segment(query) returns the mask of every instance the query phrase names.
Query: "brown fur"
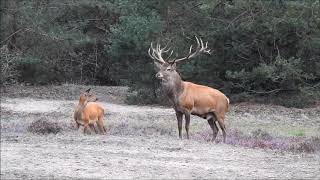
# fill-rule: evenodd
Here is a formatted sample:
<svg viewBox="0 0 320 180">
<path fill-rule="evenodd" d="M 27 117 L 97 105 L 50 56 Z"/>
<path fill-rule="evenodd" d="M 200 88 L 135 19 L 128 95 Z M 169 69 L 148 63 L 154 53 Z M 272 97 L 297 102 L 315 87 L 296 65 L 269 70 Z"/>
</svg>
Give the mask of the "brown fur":
<svg viewBox="0 0 320 180">
<path fill-rule="evenodd" d="M 205 86 L 199 85 L 189 82 L 183 82 L 184 90 L 180 96 L 179 98 L 179 102 L 182 107 L 187 110 L 191 113 L 193 112 L 197 113 L 197 111 L 201 114 L 210 113 L 208 112 L 213 112 L 218 115 L 224 115 L 225 113 L 228 109 L 228 102 L 227 98 L 223 93 L 218 90 Z"/>
<path fill-rule="evenodd" d="M 213 132 L 213 136 L 212 141 L 214 141 L 218 132 L 218 128 L 215 122 L 218 122 L 223 134 L 224 143 L 226 138 L 225 124 L 224 120 L 225 118 L 225 114 L 229 108 L 229 100 L 223 93 L 218 90 L 206 86 L 195 84 L 190 82 L 182 81 L 180 75 L 176 71 L 176 64 L 165 63 L 161 65 L 158 65 L 159 71 L 156 75 L 157 79 L 161 79 L 161 84 L 167 95 L 173 104 L 175 109 L 178 122 L 179 137 L 182 138 L 181 130 L 182 128 L 182 120 L 184 114 L 186 122 L 185 127 L 187 135 L 187 138 L 189 138 L 189 133 L 190 115 L 196 115 L 207 120 Z"/>
<path fill-rule="evenodd" d="M 218 122 L 223 133 L 224 137 L 224 142 L 226 137 L 225 130 L 225 124 L 224 120 L 225 118 L 225 114 L 229 108 L 229 101 L 227 97 L 223 93 L 218 90 L 205 86 L 199 85 L 189 82 L 182 82 L 184 91 L 180 94 L 178 103 L 179 109 L 181 109 L 187 113 L 193 114 L 206 119 L 210 121 L 211 118 L 215 118 Z M 214 117 L 211 117 L 213 113 Z M 214 136 L 213 140 L 216 138 Z"/>
<path fill-rule="evenodd" d="M 176 63 L 182 61 L 195 57 L 202 53 L 210 54 L 210 50 L 207 46 L 208 43 L 205 43 L 200 39 L 196 37 L 197 45 L 193 53 L 192 45 L 189 49 L 189 54 L 183 58 L 168 60 L 172 56 L 173 50 L 166 60 L 162 57 L 162 53 L 170 52 L 170 48 L 167 48 L 168 43 L 163 49 L 158 43 L 154 49 L 152 42 L 148 52 L 149 56 L 154 60 L 155 67 L 158 69 L 158 73 L 156 74 L 156 78 L 160 79 L 163 88 L 166 94 L 174 106 L 178 123 L 179 138 L 182 138 L 181 129 L 182 131 L 182 124 L 183 114 L 185 117 L 185 127 L 188 140 L 189 138 L 190 115 L 196 115 L 207 120 L 213 132 L 213 136 L 212 141 L 214 141 L 218 132 L 218 128 L 216 123 L 216 120 L 219 124 L 223 134 L 223 140 L 225 143 L 226 136 L 224 118 L 225 120 L 225 114 L 229 109 L 229 100 L 223 93 L 218 90 L 205 86 L 183 81 L 180 76 L 176 71 Z"/>
<path fill-rule="evenodd" d="M 86 93 L 82 93 L 80 96 L 78 105 L 77 105 L 75 110 L 74 113 L 74 119 L 76 123 L 77 128 L 79 128 L 81 124 L 82 125 L 84 126 L 84 133 L 91 128 L 95 130 L 96 134 L 97 133 L 99 132 L 95 129 L 94 124 L 96 123 L 101 133 L 104 134 L 106 133 L 106 130 L 104 126 L 104 119 L 103 121 L 104 115 L 104 110 L 101 105 L 97 103 L 91 101 L 96 101 L 97 99 L 96 97 L 90 94 Z"/>
</svg>

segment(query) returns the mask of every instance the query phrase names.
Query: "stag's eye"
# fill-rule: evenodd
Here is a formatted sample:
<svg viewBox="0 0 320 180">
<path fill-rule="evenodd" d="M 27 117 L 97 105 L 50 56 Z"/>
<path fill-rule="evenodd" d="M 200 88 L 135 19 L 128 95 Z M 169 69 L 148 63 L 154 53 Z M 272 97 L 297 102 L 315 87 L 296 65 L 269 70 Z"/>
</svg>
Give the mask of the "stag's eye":
<svg viewBox="0 0 320 180">
<path fill-rule="evenodd" d="M 173 68 L 169 67 L 165 70 L 170 71 L 172 71 L 172 69 Z"/>
</svg>

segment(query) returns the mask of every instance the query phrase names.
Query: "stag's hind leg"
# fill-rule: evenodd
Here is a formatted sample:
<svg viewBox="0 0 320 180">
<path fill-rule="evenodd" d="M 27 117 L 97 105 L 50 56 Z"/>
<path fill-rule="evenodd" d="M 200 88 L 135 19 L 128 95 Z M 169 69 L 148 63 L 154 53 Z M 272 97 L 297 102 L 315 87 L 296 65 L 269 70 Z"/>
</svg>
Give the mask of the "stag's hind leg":
<svg viewBox="0 0 320 180">
<path fill-rule="evenodd" d="M 217 119 L 220 127 L 222 131 L 223 135 L 223 141 L 225 144 L 226 140 L 226 130 L 224 120 L 224 116 L 222 116 Z"/>
<path fill-rule="evenodd" d="M 207 118 L 208 123 L 210 126 L 213 132 L 212 140 L 210 141 L 214 142 L 214 140 L 215 140 L 218 133 L 218 128 L 215 122 L 216 121 L 216 117 L 214 115 L 210 116 L 210 114 Z"/>
</svg>

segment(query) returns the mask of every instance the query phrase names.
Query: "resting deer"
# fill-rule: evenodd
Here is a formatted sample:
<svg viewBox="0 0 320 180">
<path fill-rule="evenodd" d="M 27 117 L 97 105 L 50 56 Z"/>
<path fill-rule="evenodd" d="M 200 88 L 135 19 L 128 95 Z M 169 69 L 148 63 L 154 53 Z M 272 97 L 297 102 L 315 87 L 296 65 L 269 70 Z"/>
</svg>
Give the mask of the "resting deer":
<svg viewBox="0 0 320 180">
<path fill-rule="evenodd" d="M 190 115 L 196 115 L 207 120 L 213 132 L 212 142 L 214 141 L 218 132 L 218 128 L 216 123 L 216 120 L 219 124 L 223 134 L 223 140 L 225 143 L 226 137 L 226 130 L 224 121 L 225 115 L 229 108 L 229 99 L 223 93 L 216 89 L 209 87 L 192 83 L 191 82 L 183 81 L 176 70 L 176 63 L 193 58 L 202 53 L 210 54 L 210 51 L 207 47 L 207 42 L 204 46 L 204 42 L 196 37 L 197 45 L 194 52 L 192 46 L 190 47 L 188 55 L 178 59 L 176 58 L 169 60 L 173 52 L 173 50 L 165 59 L 162 54 L 169 52 L 171 48 L 167 48 L 168 43 L 163 49 L 158 42 L 155 49 L 152 44 L 148 51 L 149 56 L 154 60 L 154 63 L 158 70 L 156 78 L 161 80 L 162 87 L 168 97 L 173 104 L 178 124 L 179 138 L 182 139 L 181 135 L 183 114 L 185 117 L 185 127 L 188 140 L 189 138 Z"/>
<path fill-rule="evenodd" d="M 104 120 L 103 122 L 104 113 L 104 109 L 97 103 L 93 101 L 97 101 L 97 97 L 89 92 L 91 88 L 90 88 L 83 93 L 82 92 L 80 96 L 78 105 L 76 107 L 74 114 L 74 119 L 76 123 L 77 128 L 79 129 L 80 125 L 84 125 L 84 133 L 88 130 L 93 129 L 97 134 L 98 132 L 95 128 L 94 123 L 96 123 L 101 133 L 104 134 L 106 133 L 106 130 L 104 126 Z"/>
</svg>

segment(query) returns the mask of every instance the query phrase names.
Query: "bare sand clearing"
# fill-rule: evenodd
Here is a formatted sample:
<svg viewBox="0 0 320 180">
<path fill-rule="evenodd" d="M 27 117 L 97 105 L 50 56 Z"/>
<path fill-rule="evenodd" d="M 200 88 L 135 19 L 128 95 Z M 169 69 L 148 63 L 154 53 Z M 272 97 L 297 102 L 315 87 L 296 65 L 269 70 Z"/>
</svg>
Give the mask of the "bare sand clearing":
<svg viewBox="0 0 320 180">
<path fill-rule="evenodd" d="M 123 104 L 114 104 L 104 101 L 100 103 L 106 108 L 105 120 L 108 131 L 108 135 L 83 135 L 82 131 L 73 128 L 72 111 L 76 101 L 52 99 L 2 97 L 1 106 L 1 179 L 20 178 L 96 178 L 100 179 L 115 178 L 125 179 L 140 178 L 176 178 L 237 179 L 275 178 L 280 179 L 320 179 L 320 156 L 319 152 L 307 154 L 303 153 L 294 154 L 289 152 L 280 152 L 269 150 L 244 148 L 218 143 L 207 142 L 205 136 L 203 140 L 196 139 L 192 133 L 191 140 L 179 140 L 177 136 L 176 123 L 174 112 L 171 108 L 143 106 L 131 106 Z M 263 127 L 279 135 L 284 134 L 283 128 L 305 128 L 307 134 L 319 136 L 319 109 L 313 109 L 301 110 L 261 105 L 250 108 L 246 105 L 235 105 L 227 116 L 228 128 L 237 126 L 244 130 L 252 128 Z M 27 131 L 27 127 L 34 121 L 40 118 L 59 123 L 63 128 L 62 133 L 47 135 L 36 135 Z M 198 118 L 192 117 L 190 132 L 200 131 L 209 128 L 206 122 Z"/>
</svg>

